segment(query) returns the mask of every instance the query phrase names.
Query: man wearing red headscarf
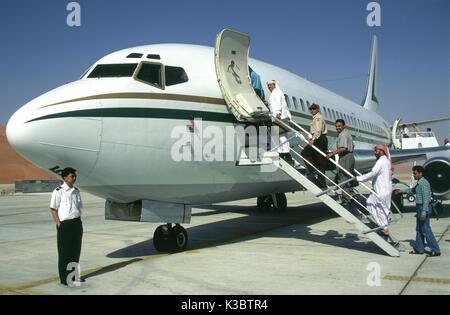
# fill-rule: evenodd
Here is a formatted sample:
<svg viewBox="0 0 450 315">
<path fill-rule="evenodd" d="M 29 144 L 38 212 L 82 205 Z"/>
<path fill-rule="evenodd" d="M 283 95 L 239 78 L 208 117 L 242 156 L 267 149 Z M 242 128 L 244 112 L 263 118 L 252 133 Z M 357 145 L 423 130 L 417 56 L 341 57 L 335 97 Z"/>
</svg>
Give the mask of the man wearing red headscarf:
<svg viewBox="0 0 450 315">
<path fill-rule="evenodd" d="M 383 144 L 379 144 L 374 149 L 374 153 L 377 159 L 376 163 L 370 172 L 364 175 L 355 177 L 358 182 L 364 182 L 372 179 L 372 189 L 377 194 L 371 194 L 367 200 L 367 207 L 375 221 L 380 227 L 383 227 L 382 233 L 387 236 L 389 232 L 387 227 L 389 223 L 390 209 L 392 189 L 392 167 L 390 155 L 388 147 Z"/>
</svg>

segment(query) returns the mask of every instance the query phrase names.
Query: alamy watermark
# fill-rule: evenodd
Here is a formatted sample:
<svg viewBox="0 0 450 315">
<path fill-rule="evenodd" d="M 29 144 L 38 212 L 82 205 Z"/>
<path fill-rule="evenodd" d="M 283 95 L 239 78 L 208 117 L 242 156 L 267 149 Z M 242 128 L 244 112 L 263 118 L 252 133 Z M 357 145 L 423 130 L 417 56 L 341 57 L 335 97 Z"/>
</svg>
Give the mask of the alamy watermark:
<svg viewBox="0 0 450 315">
<path fill-rule="evenodd" d="M 367 265 L 366 269 L 369 273 L 366 279 L 366 282 L 369 287 L 380 287 L 381 285 L 381 267 L 379 263 L 375 262 L 371 262 Z"/>
<path fill-rule="evenodd" d="M 70 12 L 67 16 L 66 21 L 66 22 L 69 27 L 80 27 L 81 25 L 81 7 L 79 3 L 77 2 L 71 2 L 67 4 L 66 9 L 66 10 Z"/>
<path fill-rule="evenodd" d="M 81 268 L 79 263 L 75 262 L 72 262 L 67 265 L 66 271 L 72 271 L 67 275 L 66 282 L 69 287 L 73 287 L 77 286 L 77 287 L 81 286 Z"/>
<path fill-rule="evenodd" d="M 259 160 L 264 157 L 265 153 L 269 151 L 273 151 L 277 152 L 278 147 L 288 140 L 286 136 L 280 135 L 278 126 L 268 127 L 264 125 L 254 126 L 256 125 L 232 125 L 221 127 L 214 125 L 209 125 L 205 127 L 202 118 L 197 118 L 187 125 L 179 125 L 174 127 L 169 135 L 175 141 L 171 148 L 171 157 L 174 162 L 221 162 L 226 161 L 231 162 L 235 162 L 243 158 L 248 160 L 255 161 Z M 272 171 L 270 168 L 264 171 Z"/>
<path fill-rule="evenodd" d="M 370 12 L 367 17 L 367 24 L 370 28 L 375 26 L 380 27 L 381 25 L 381 7 L 379 3 L 377 2 L 370 2 L 367 6 L 367 11 L 371 11 Z"/>
</svg>

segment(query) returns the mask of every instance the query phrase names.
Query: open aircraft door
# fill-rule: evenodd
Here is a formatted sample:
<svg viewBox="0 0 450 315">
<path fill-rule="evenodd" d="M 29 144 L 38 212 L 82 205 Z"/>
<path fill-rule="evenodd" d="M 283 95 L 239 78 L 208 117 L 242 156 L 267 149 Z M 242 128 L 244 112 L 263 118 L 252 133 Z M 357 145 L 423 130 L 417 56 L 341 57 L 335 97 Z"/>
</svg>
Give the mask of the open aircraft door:
<svg viewBox="0 0 450 315">
<path fill-rule="evenodd" d="M 266 106 L 255 92 L 251 84 L 248 67 L 248 59 L 250 39 L 248 35 L 228 29 L 225 29 L 217 35 L 215 49 L 215 64 L 217 79 L 224 98 L 228 106 L 238 121 L 251 122 L 255 122 L 268 119 L 269 111 Z"/>
<path fill-rule="evenodd" d="M 397 137 L 397 131 L 399 124 L 401 120 L 402 119 L 396 119 L 396 120 L 393 125 L 391 131 L 391 141 L 395 148 L 400 149 L 402 148 L 402 144 Z"/>
</svg>

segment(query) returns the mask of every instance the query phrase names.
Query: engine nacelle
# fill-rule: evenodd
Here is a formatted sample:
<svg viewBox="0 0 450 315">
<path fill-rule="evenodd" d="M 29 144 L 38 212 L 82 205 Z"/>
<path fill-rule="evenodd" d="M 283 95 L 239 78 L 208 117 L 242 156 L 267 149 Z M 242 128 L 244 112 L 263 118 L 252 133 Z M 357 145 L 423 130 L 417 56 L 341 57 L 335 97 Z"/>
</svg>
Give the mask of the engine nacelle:
<svg viewBox="0 0 450 315">
<path fill-rule="evenodd" d="M 450 199 L 450 161 L 445 158 L 441 158 L 437 157 L 426 161 L 423 166 L 425 170 L 425 177 L 429 182 L 432 188 L 434 195 L 440 199 Z"/>
</svg>

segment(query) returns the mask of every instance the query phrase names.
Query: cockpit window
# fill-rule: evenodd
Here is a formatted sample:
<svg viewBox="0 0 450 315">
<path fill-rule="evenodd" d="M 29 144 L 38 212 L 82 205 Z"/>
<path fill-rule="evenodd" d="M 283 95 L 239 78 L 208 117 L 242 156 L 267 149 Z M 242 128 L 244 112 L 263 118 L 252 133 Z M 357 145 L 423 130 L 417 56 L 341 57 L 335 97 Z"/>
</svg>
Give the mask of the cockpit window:
<svg viewBox="0 0 450 315">
<path fill-rule="evenodd" d="M 88 78 L 94 78 L 115 77 L 129 77 L 133 76 L 133 74 L 138 64 L 100 64 L 95 67 L 95 69 L 89 74 Z"/>
<path fill-rule="evenodd" d="M 93 66 L 92 65 L 79 77 L 80 81 L 83 77 L 85 77 L 86 74 L 91 70 Z"/>
<path fill-rule="evenodd" d="M 180 67 L 166 66 L 165 67 L 165 74 L 166 86 L 169 86 L 183 83 L 188 81 L 189 80 L 187 75 L 184 69 Z"/>
<path fill-rule="evenodd" d="M 162 64 L 146 63 L 141 63 L 141 65 L 135 78 L 139 81 L 155 86 L 159 88 L 163 88 L 162 68 Z"/>
</svg>

